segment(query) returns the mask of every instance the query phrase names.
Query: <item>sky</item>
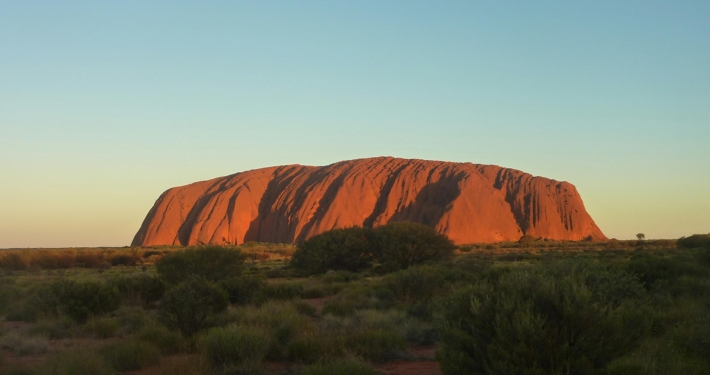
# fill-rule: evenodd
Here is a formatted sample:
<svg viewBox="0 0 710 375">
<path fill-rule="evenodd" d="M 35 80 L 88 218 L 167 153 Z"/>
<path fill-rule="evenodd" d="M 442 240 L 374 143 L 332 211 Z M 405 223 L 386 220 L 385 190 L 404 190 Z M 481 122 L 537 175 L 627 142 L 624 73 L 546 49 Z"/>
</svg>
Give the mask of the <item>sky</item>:
<svg viewBox="0 0 710 375">
<path fill-rule="evenodd" d="M 641 231 L 648 238 L 674 238 L 710 230 L 710 2 L 704 1 L 287 1 L 0 1 L 0 248 L 128 245 L 155 201 L 165 189 L 250 169 L 285 164 L 325 165 L 347 159 L 384 156 L 495 164 L 575 184 L 589 212 L 606 236 L 629 240 Z"/>
</svg>

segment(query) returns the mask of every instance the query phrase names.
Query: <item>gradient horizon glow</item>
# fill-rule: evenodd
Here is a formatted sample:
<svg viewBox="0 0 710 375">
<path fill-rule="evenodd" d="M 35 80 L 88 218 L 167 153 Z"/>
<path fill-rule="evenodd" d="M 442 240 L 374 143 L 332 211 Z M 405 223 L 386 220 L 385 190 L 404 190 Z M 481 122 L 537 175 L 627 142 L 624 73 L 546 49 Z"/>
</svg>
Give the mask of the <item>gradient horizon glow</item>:
<svg viewBox="0 0 710 375">
<path fill-rule="evenodd" d="M 609 237 L 629 240 L 641 231 L 649 238 L 674 238 L 710 230 L 710 2 L 680 1 L 569 2 L 387 1 L 335 2 L 181 1 L 61 2 L 0 0 L 0 247 L 128 246 L 157 197 L 170 187 L 262 167 L 285 164 L 323 165 L 347 159 L 384 156 L 495 164 L 575 184 L 598 227 Z"/>
</svg>

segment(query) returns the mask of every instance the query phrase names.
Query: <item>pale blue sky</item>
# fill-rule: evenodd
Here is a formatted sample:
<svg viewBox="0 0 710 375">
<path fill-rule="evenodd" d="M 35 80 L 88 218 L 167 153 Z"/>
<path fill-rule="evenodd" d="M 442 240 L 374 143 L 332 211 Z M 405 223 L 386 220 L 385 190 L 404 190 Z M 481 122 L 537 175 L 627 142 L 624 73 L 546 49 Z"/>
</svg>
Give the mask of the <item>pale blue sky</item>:
<svg viewBox="0 0 710 375">
<path fill-rule="evenodd" d="M 710 2 L 697 1 L 493 2 L 378 1 L 338 2 L 144 2 L 0 1 L 0 247 L 35 247 L 127 245 L 160 192 L 170 187 L 255 168 L 292 163 L 322 165 L 346 159 L 384 155 L 501 165 L 575 184 L 597 224 L 610 237 L 631 238 L 640 231 L 650 238 L 671 238 L 710 230 Z"/>
</svg>

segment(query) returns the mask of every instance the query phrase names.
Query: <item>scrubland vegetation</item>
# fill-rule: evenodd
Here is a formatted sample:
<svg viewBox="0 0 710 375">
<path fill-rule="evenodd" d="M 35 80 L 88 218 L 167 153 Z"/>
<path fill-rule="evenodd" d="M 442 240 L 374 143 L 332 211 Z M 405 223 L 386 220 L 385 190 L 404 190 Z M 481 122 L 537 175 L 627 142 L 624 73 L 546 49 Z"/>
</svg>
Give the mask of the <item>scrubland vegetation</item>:
<svg viewBox="0 0 710 375">
<path fill-rule="evenodd" d="M 407 223 L 374 230 L 355 228 L 332 231 L 306 241 L 297 248 L 288 245 L 250 244 L 234 247 L 19 250 L 0 250 L 0 374 L 175 374 L 179 375 L 236 374 L 366 374 L 391 373 L 397 364 L 438 364 L 431 374 L 710 374 L 710 235 L 696 235 L 674 241 L 557 242 L 525 237 L 518 242 L 453 246 L 449 240 L 424 227 Z"/>
</svg>

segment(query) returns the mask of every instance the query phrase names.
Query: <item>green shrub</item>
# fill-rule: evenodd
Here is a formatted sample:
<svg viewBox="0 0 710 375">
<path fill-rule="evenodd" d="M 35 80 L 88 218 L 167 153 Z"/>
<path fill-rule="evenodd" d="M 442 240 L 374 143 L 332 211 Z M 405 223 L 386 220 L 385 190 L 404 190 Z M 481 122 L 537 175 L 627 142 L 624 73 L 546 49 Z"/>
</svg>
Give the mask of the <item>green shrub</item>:
<svg viewBox="0 0 710 375">
<path fill-rule="evenodd" d="M 174 285 L 178 284 L 193 276 L 198 276 L 210 281 L 218 281 L 239 276 L 241 273 L 246 256 L 239 250 L 235 248 L 220 247 L 214 246 L 204 246 L 171 253 L 164 256 L 156 262 L 156 269 L 160 277 L 169 284 Z"/>
<path fill-rule="evenodd" d="M 700 248 L 704 247 L 706 248 L 710 248 L 710 234 L 697 234 L 687 237 L 682 237 L 676 241 L 676 245 L 681 248 Z"/>
<path fill-rule="evenodd" d="M 34 372 L 38 375 L 110 375 L 114 373 L 111 368 L 102 357 L 91 350 L 81 349 L 67 352 L 62 352 L 58 353 L 49 359 Z"/>
<path fill-rule="evenodd" d="M 293 305 L 298 312 L 303 315 L 311 316 L 312 317 L 316 315 L 316 309 L 314 306 L 307 302 L 302 300 L 295 300 L 297 301 L 293 301 Z"/>
<path fill-rule="evenodd" d="M 347 350 L 358 356 L 371 361 L 384 362 L 396 358 L 398 354 L 406 349 L 407 343 L 403 336 L 398 332 L 393 330 L 377 329 L 365 329 L 346 333 L 345 338 L 345 346 Z"/>
<path fill-rule="evenodd" d="M 261 296 L 266 300 L 289 300 L 299 298 L 304 289 L 302 285 L 297 283 L 280 283 L 278 284 L 269 284 L 264 286 L 261 291 Z"/>
<path fill-rule="evenodd" d="M 358 280 L 362 278 L 362 274 L 343 270 L 337 271 L 330 270 L 325 274 L 323 278 L 324 282 L 329 283 L 337 283 L 335 282 L 345 283 Z"/>
<path fill-rule="evenodd" d="M 213 328 L 206 332 L 201 340 L 201 347 L 213 367 L 226 373 L 248 373 L 257 371 L 268 353 L 272 343 L 272 338 L 268 330 L 259 327 L 232 325 L 230 326 Z"/>
<path fill-rule="evenodd" d="M 326 302 L 322 312 L 323 315 L 330 314 L 341 317 L 348 316 L 354 314 L 357 309 L 358 305 L 353 301 L 346 298 L 336 298 Z"/>
<path fill-rule="evenodd" d="M 126 340 L 107 345 L 100 350 L 100 353 L 111 367 L 118 371 L 134 371 L 149 366 L 157 364 L 160 358 L 160 351 L 152 344 L 145 342 L 134 340 Z"/>
<path fill-rule="evenodd" d="M 122 333 L 133 333 L 141 329 L 147 324 L 153 324 L 151 312 L 147 311 L 140 307 L 134 306 L 123 306 L 112 314 L 114 318 L 118 323 Z"/>
<path fill-rule="evenodd" d="M 303 363 L 315 363 L 327 360 L 330 360 L 344 356 L 344 341 L 342 335 L 338 333 L 334 334 L 321 333 L 315 334 L 301 335 L 294 338 L 288 343 L 288 359 L 292 361 Z"/>
<path fill-rule="evenodd" d="M 435 229 L 421 224 L 409 222 L 397 222 L 374 228 L 376 247 L 377 260 L 388 272 L 407 268 L 414 265 L 444 259 L 451 256 L 456 248 L 452 241 L 445 235 L 437 233 Z"/>
<path fill-rule="evenodd" d="M 178 332 L 172 331 L 161 325 L 154 324 L 145 327 L 138 332 L 136 337 L 140 340 L 151 343 L 157 347 L 164 354 L 174 354 L 186 350 L 188 346 L 187 340 Z"/>
<path fill-rule="evenodd" d="M 289 302 L 270 301 L 260 306 L 246 306 L 235 311 L 236 322 L 241 325 L 260 327 L 269 331 L 274 340 L 268 354 L 268 358 L 273 359 L 281 359 L 285 347 L 292 339 L 298 335 L 303 335 L 312 333 L 315 329 L 310 322 L 308 317 L 300 313 L 293 303 Z"/>
<path fill-rule="evenodd" d="M 94 337 L 99 338 L 106 338 L 113 337 L 117 331 L 119 327 L 118 323 L 114 319 L 106 318 L 93 318 L 87 322 L 84 328 L 85 331 Z"/>
<path fill-rule="evenodd" d="M 99 315 L 116 310 L 119 306 L 121 301 L 120 295 L 116 289 L 104 283 L 89 281 L 80 282 L 69 280 L 62 280 L 40 288 L 27 300 L 20 315 L 21 320 L 33 321 L 42 316 L 56 316 L 64 314 L 81 323 L 85 322 L 89 317 Z"/>
<path fill-rule="evenodd" d="M 334 229 L 313 237 L 299 245 L 290 262 L 290 266 L 306 274 L 324 273 L 328 270 L 358 272 L 370 268 L 376 261 L 382 271 L 394 271 L 407 268 L 410 266 L 443 259 L 452 255 L 456 247 L 448 237 L 427 226 L 409 222 L 395 222 L 373 229 L 357 227 Z"/>
<path fill-rule="evenodd" d="M 441 294 L 444 290 L 451 285 L 447 282 L 445 274 L 450 271 L 443 267 L 425 265 L 423 266 L 417 266 L 390 274 L 382 278 L 380 285 L 390 291 L 397 300 L 404 302 L 412 302 L 427 301 Z"/>
<path fill-rule="evenodd" d="M 145 304 L 150 304 L 161 299 L 165 291 L 165 286 L 159 278 L 143 274 L 141 274 L 136 276 L 122 277 L 117 278 L 110 281 L 110 284 L 115 286 L 122 295 L 124 299 L 136 299 Z"/>
<path fill-rule="evenodd" d="M 262 289 L 266 286 L 266 282 L 263 278 L 255 276 L 242 276 L 221 280 L 219 284 L 228 294 L 230 302 L 234 304 L 246 304 L 255 301 L 259 295 Z"/>
<path fill-rule="evenodd" d="M 610 272 L 603 281 L 594 279 L 599 268 L 574 263 L 555 267 L 516 271 L 504 275 L 495 283 L 479 283 L 460 289 L 441 306 L 441 321 L 442 335 L 437 357 L 445 374 L 475 373 L 480 374 L 511 374 L 515 373 L 542 374 L 594 373 L 601 371 L 613 360 L 633 350 L 647 333 L 649 324 L 645 311 L 634 297 L 615 299 L 628 290 L 641 290 L 639 283 L 623 274 Z M 611 285 L 619 285 L 613 292 L 604 291 Z"/>
<path fill-rule="evenodd" d="M 61 316 L 51 319 L 44 319 L 40 320 L 27 331 L 32 335 L 43 336 L 52 339 L 61 339 L 74 337 L 77 332 L 77 323 L 73 320 L 65 316 Z"/>
<path fill-rule="evenodd" d="M 334 229 L 313 237 L 299 244 L 290 261 L 290 266 L 307 274 L 323 273 L 329 270 L 343 270 L 358 272 L 370 267 L 375 257 L 372 237 L 373 233 L 371 229 L 359 227 L 349 227 L 351 228 Z"/>
<path fill-rule="evenodd" d="M 185 336 L 190 336 L 207 327 L 209 321 L 214 315 L 226 309 L 228 305 L 228 297 L 226 292 L 214 284 L 200 277 L 192 277 L 165 293 L 159 309 L 159 318 L 168 328 L 180 330 Z"/>
<path fill-rule="evenodd" d="M 632 273 L 638 275 L 645 287 L 650 291 L 656 282 L 663 281 L 667 281 L 671 282 L 684 275 L 693 276 L 704 276 L 708 274 L 708 270 L 697 263 L 696 259 L 680 259 L 677 257 L 667 257 L 650 254 L 639 254 L 632 256 L 626 266 L 627 270 Z"/>
<path fill-rule="evenodd" d="M 378 373 L 365 363 L 361 361 L 353 359 L 341 359 L 329 362 L 317 363 L 303 368 L 299 373 L 299 375 L 376 375 Z"/>
<path fill-rule="evenodd" d="M 320 287 L 314 287 L 316 288 L 311 288 L 305 289 L 299 294 L 301 294 L 301 298 L 307 299 L 311 299 L 320 298 L 330 295 L 331 293 L 324 288 Z"/>
<path fill-rule="evenodd" d="M 32 337 L 28 337 L 17 332 L 13 332 L 0 337 L 0 348 L 19 356 L 37 355 L 45 353 L 49 350 L 49 343 L 46 338 Z"/>
</svg>

